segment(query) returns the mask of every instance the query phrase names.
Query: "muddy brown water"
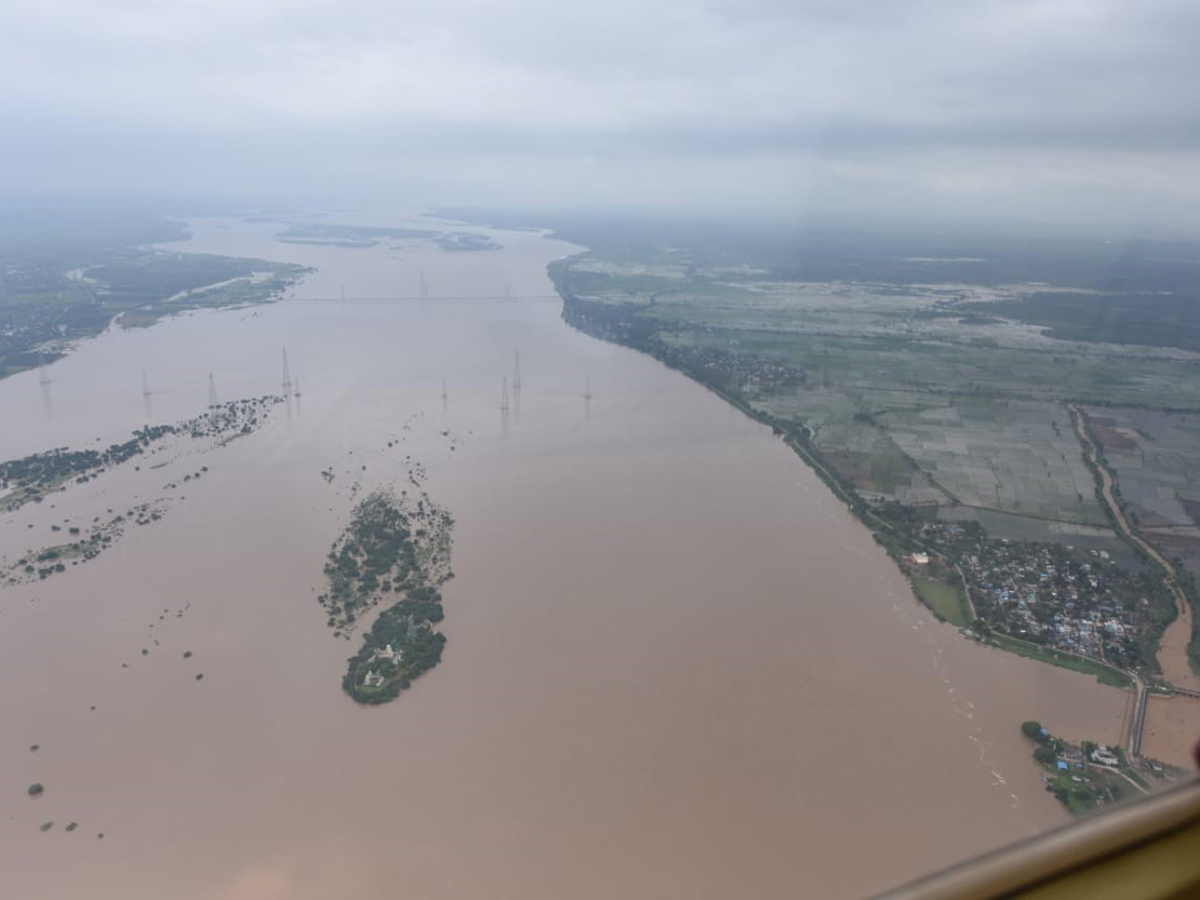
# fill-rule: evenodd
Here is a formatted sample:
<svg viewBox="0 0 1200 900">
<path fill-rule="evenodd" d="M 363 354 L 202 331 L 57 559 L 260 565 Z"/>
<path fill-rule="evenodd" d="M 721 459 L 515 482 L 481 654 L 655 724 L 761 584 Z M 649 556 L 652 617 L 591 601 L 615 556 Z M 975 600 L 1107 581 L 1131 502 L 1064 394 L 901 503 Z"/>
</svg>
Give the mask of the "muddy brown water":
<svg viewBox="0 0 1200 900">
<path fill-rule="evenodd" d="M 143 330 L 111 331 L 50 368 L 48 392 L 30 372 L 0 382 L 0 458 L 121 437 L 147 420 L 140 372 L 147 371 L 151 420 L 174 421 L 204 409 L 210 371 L 223 400 L 279 391 L 283 346 L 303 393 L 262 431 L 209 452 L 174 449 L 0 518 L 0 553 L 9 558 L 58 539 L 49 529 L 160 498 L 168 509 L 162 521 L 131 529 L 108 554 L 41 583 L 0 589 L 0 764 L 5 798 L 0 833 L 0 895 L 16 897 L 195 898 L 704 898 L 862 895 L 1067 820 L 1040 783 L 1019 723 L 1033 717 L 1068 737 L 1117 740 L 1128 696 L 1082 676 L 979 647 L 930 617 L 872 538 L 772 433 L 657 361 L 572 331 L 552 300 L 439 300 L 551 294 L 545 263 L 576 249 L 534 233 L 494 232 L 504 251 L 456 254 L 398 241 L 367 249 L 277 243 L 271 225 L 205 219 L 178 249 L 267 257 L 319 267 L 294 295 L 351 298 L 185 315 Z M 427 468 L 426 491 L 455 515 L 454 578 L 445 588 L 447 650 L 442 663 L 390 706 L 360 709 L 340 691 L 343 664 L 355 645 L 332 638 L 318 603 L 324 556 L 360 491 L 404 479 L 413 461 Z M 523 388 L 502 416 L 499 387 L 520 350 Z M 425 270 L 429 303 L 359 302 L 354 297 L 416 296 Z M 198 482 L 179 483 L 203 464 L 210 469 Z"/>
</svg>

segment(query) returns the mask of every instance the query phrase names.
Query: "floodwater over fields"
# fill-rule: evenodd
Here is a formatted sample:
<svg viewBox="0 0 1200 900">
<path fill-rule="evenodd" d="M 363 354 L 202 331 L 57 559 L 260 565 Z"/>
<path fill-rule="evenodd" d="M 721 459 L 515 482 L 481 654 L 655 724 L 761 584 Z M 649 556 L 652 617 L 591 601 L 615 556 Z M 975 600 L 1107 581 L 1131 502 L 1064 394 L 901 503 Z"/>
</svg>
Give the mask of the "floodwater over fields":
<svg viewBox="0 0 1200 900">
<path fill-rule="evenodd" d="M 773 434 L 658 362 L 572 331 L 552 299 L 503 299 L 551 294 L 545 263 L 576 248 L 530 233 L 494 232 L 504 250 L 448 253 L 411 241 L 352 248 L 277 243 L 269 223 L 202 220 L 179 249 L 271 258 L 316 266 L 295 297 L 348 298 L 189 314 L 143 330 L 112 330 L 48 369 L 49 386 L 32 371 L 0 382 L 0 458 L 120 439 L 147 421 L 172 422 L 203 411 L 211 372 L 221 400 L 279 392 L 283 346 L 302 394 L 258 432 L 202 454 L 185 443 L 160 457 L 127 464 L 0 520 L 0 552 L 11 562 L 30 548 L 60 542 L 49 529 L 161 499 L 163 519 L 134 529 L 100 558 L 44 581 L 0 589 L 0 757 L 5 802 L 0 834 L 0 895 L 13 897 L 196 898 L 704 898 L 862 895 L 1067 819 L 1040 783 L 1019 723 L 1033 717 L 1067 737 L 1117 740 L 1128 696 L 1082 676 L 981 648 L 931 619 L 871 537 Z M 334 638 L 318 603 L 324 558 L 361 490 L 404 480 L 415 465 L 428 472 L 422 488 L 455 516 L 453 579 L 445 586 L 445 658 L 392 705 L 360 709 L 339 687 L 351 643 Z M 522 389 L 501 414 L 501 386 L 519 349 Z M 429 303 L 355 300 L 419 296 L 424 270 Z"/>
</svg>

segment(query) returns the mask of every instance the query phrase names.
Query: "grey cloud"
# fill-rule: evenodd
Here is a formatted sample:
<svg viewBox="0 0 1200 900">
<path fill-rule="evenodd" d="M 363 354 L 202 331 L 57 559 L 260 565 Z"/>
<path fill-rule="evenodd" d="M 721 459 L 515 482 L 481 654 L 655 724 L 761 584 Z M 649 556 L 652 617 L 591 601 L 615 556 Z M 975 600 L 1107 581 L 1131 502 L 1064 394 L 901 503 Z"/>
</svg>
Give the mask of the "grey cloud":
<svg viewBox="0 0 1200 900">
<path fill-rule="evenodd" d="M 1 187 L 171 190 L 187 185 L 226 191 L 309 189 L 446 193 L 448 202 L 474 198 L 487 186 L 500 199 L 518 183 L 525 199 L 657 198 L 663 202 L 735 201 L 734 181 L 749 205 L 762 200 L 861 205 L 874 196 L 896 205 L 926 205 L 931 191 L 945 204 L 1011 206 L 1016 196 L 1041 204 L 1086 202 L 1120 219 L 1132 198 L 1162 198 L 1165 209 L 1196 198 L 1200 116 L 1191 94 L 1200 77 L 1200 11 L 1190 2 L 891 0 L 695 2 L 612 0 L 602 5 L 474 0 L 397 4 L 381 0 L 145 3 L 61 0 L 0 9 Z"/>
</svg>

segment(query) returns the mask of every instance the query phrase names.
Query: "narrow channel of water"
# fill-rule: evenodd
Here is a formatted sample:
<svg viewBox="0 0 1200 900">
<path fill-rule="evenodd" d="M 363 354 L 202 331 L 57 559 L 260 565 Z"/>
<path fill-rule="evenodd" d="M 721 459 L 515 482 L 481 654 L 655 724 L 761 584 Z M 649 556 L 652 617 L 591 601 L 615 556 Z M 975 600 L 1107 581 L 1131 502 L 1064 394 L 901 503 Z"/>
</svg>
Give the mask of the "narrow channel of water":
<svg viewBox="0 0 1200 900">
<path fill-rule="evenodd" d="M 146 369 L 154 422 L 194 416 L 207 404 L 210 371 L 222 400 L 279 391 L 283 346 L 303 395 L 260 432 L 205 455 L 178 455 L 160 469 L 127 467 L 0 520 L 0 555 L 55 542 L 49 526 L 169 497 L 163 520 L 132 531 L 107 555 L 42 583 L 0 590 L 0 765 L 8 799 L 0 829 L 0 896 L 149 898 L 508 897 L 515 898 L 857 896 L 1066 820 L 1056 801 L 1042 790 L 1018 724 L 1036 717 L 1062 735 L 1117 740 L 1127 696 L 1080 676 L 975 646 L 922 610 L 885 554 L 800 461 L 765 429 L 658 362 L 572 331 L 549 300 L 438 300 L 449 297 L 550 295 L 545 263 L 575 249 L 532 233 L 495 232 L 504 251 L 449 254 L 411 243 L 354 249 L 277 243 L 271 225 L 204 220 L 178 249 L 265 257 L 318 267 L 297 296 L 352 298 L 185 315 L 144 330 L 111 331 L 50 368 L 49 398 L 32 371 L 0 382 L 0 458 L 121 437 L 147 420 L 140 373 Z M 443 663 L 388 707 L 359 709 L 339 689 L 344 662 L 355 646 L 332 638 L 317 601 L 325 552 L 347 519 L 355 491 L 402 480 L 415 462 L 429 472 L 424 488 L 455 515 L 454 579 L 445 590 L 447 649 Z M 499 388 L 520 350 L 522 389 L 503 416 Z M 354 297 L 417 296 L 424 271 L 430 303 L 355 302 Z M 205 478 L 168 490 L 203 464 Z M 33 781 L 47 786 L 42 798 L 24 796 Z"/>
</svg>

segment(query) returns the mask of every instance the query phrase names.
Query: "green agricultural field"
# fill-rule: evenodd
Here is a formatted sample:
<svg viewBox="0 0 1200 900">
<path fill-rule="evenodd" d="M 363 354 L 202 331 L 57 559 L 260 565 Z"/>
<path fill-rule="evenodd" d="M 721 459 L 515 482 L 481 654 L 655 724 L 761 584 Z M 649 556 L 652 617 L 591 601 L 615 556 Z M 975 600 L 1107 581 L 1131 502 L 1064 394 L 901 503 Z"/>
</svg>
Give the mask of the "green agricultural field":
<svg viewBox="0 0 1200 900">
<path fill-rule="evenodd" d="M 1058 520 L 1100 526 L 1108 524 L 1104 511 L 1094 495 L 1092 475 L 1086 467 L 1066 409 L 1059 405 L 1021 401 L 960 399 L 956 402 L 932 409 L 886 413 L 875 418 L 899 447 L 960 504 L 971 507 L 995 510 L 1039 519 Z"/>
<path fill-rule="evenodd" d="M 1106 463 L 1115 476 L 1120 500 L 1130 521 L 1143 537 L 1168 557 L 1180 561 L 1193 578 L 1200 576 L 1200 414 L 1124 407 L 1092 408 L 1087 410 L 1092 432 L 1102 447 Z"/>
<path fill-rule="evenodd" d="M 1106 460 L 1117 476 L 1122 498 L 1143 529 L 1166 528 L 1194 528 L 1200 509 L 1200 414 L 1128 408 L 1093 408 L 1087 410 L 1094 432 L 1103 445 Z"/>
<path fill-rule="evenodd" d="M 1052 540 L 1060 524 L 1083 541 L 1112 544 L 1112 533 L 1066 409 L 1067 402 L 1115 403 L 1131 397 L 1143 402 L 1152 388 L 1156 403 L 1193 403 L 1200 394 L 1200 368 L 1180 351 L 1092 344 L 1048 338 L 1040 328 L 988 313 L 1021 295 L 1020 286 L 789 281 L 772 267 L 705 264 L 700 253 L 662 250 L 636 261 L 626 246 L 611 258 L 592 253 L 557 265 L 552 273 L 569 295 L 609 308 L 626 322 L 624 342 L 648 341 L 670 356 L 699 361 L 709 381 L 771 419 L 800 424 L 825 464 L 869 501 L 888 500 L 1007 516 L 1008 533 Z M 786 380 L 771 375 L 772 366 L 794 374 Z M 718 378 L 714 365 L 730 369 Z"/>
</svg>

